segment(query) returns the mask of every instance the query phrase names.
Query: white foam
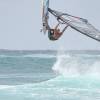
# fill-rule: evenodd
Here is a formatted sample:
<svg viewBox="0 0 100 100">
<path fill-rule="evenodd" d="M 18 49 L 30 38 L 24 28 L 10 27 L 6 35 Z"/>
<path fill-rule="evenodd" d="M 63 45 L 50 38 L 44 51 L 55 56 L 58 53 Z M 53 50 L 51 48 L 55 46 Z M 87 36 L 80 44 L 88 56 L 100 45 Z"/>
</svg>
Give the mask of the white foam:
<svg viewBox="0 0 100 100">
<path fill-rule="evenodd" d="M 57 57 L 55 55 L 45 54 L 32 54 L 30 55 L 25 55 L 22 57 L 33 57 L 46 58 L 52 58 Z"/>
<path fill-rule="evenodd" d="M 4 89 L 15 88 L 15 86 L 4 85 L 0 85 L 0 90 Z"/>
<path fill-rule="evenodd" d="M 63 56 L 61 53 L 61 56 L 59 52 L 57 57 L 56 60 L 56 61 L 53 67 L 52 68 L 55 72 L 61 74 L 65 76 L 71 77 L 87 75 L 92 76 L 97 76 L 95 77 L 100 76 L 100 63 L 99 59 L 97 60 L 94 58 L 93 60 L 93 56 L 88 58 L 88 57 L 85 59 L 82 58 L 82 55 L 81 57 L 79 56 L 75 56 L 67 54 L 63 54 Z"/>
<path fill-rule="evenodd" d="M 24 57 L 28 58 L 26 57 L 32 57 L 45 58 L 55 58 L 56 56 L 57 55 L 45 54 L 32 54 L 28 55 L 19 55 L 21 56 L 17 55 L 11 55 L 13 56 L 7 55 L 0 55 L 1 58 L 7 58 L 5 57 L 16 58 L 26 58 Z"/>
</svg>

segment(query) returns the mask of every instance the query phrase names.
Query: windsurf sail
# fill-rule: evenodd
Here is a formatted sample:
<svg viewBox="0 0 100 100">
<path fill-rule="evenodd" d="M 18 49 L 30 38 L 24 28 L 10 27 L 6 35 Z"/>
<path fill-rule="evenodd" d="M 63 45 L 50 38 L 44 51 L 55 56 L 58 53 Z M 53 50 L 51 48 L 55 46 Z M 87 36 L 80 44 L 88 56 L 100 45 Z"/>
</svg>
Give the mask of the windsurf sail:
<svg viewBox="0 0 100 100">
<path fill-rule="evenodd" d="M 42 0 L 43 2 L 43 7 L 42 18 L 43 32 L 46 33 L 48 29 L 49 31 L 50 27 L 48 24 L 49 16 L 49 12 L 56 17 L 58 22 L 61 24 L 65 24 L 69 26 L 73 29 L 89 37 L 98 41 L 100 41 L 100 31 L 93 26 L 93 25 L 89 23 L 87 19 L 82 18 L 70 15 L 69 14 L 56 11 L 49 8 L 49 0 Z"/>
<path fill-rule="evenodd" d="M 93 26 L 93 25 L 89 23 L 87 19 L 82 18 L 74 16 L 64 13 L 53 10 L 49 8 L 50 9 L 48 9 L 50 13 L 56 17 L 59 23 L 63 24 L 67 24 L 68 25 L 75 30 L 85 35 L 98 41 L 100 41 L 100 31 Z"/>
</svg>

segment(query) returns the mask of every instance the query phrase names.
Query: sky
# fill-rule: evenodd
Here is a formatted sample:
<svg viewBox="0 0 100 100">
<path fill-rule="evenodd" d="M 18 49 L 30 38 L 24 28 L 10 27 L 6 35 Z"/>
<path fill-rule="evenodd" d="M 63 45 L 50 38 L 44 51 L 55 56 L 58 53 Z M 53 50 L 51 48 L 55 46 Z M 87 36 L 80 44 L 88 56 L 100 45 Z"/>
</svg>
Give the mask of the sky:
<svg viewBox="0 0 100 100">
<path fill-rule="evenodd" d="M 42 11 L 41 0 L 0 0 L 0 49 L 23 50 L 23 49 L 26 50 L 58 50 L 62 48 L 65 50 L 100 50 L 100 42 L 98 42 L 90 38 L 83 35 L 76 31 L 71 29 L 72 28 L 68 28 L 61 38 L 57 41 L 53 42 L 48 39 L 47 34 L 45 35 L 42 33 L 40 31 L 42 27 L 41 13 Z M 90 23 L 94 25 L 97 29 L 100 29 L 100 12 L 99 14 L 100 6 L 100 0 L 50 0 L 50 8 L 67 13 L 68 13 L 75 16 L 79 16 L 83 18 L 88 19 Z M 53 17 L 51 22 L 55 24 L 55 21 Z"/>
</svg>

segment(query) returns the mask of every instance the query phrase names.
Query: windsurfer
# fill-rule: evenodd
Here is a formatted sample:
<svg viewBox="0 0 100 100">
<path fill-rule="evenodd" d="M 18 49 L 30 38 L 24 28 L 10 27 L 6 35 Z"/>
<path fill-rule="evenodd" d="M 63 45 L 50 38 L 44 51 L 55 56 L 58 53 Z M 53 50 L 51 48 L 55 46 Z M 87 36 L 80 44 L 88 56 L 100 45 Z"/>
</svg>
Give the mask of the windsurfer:
<svg viewBox="0 0 100 100">
<path fill-rule="evenodd" d="M 64 32 L 68 26 L 68 25 L 65 27 L 64 28 L 61 33 L 59 27 L 58 29 L 59 24 L 59 22 L 54 29 L 49 28 L 48 32 L 48 36 L 50 40 L 58 40 Z"/>
</svg>

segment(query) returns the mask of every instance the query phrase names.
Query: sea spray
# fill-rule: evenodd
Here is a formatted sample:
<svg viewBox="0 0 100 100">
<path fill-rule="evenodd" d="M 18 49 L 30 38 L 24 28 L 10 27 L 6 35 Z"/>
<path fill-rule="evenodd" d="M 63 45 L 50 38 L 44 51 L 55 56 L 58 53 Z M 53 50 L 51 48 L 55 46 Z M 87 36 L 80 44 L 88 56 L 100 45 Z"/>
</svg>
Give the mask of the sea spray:
<svg viewBox="0 0 100 100">
<path fill-rule="evenodd" d="M 69 54 L 67 52 L 67 54 L 63 52 L 64 53 L 60 52 L 62 53 L 58 53 L 55 64 L 54 65 L 52 68 L 54 71 L 55 72 L 61 75 L 63 75 L 67 77 L 71 77 L 82 76 L 88 76 L 99 78 L 100 74 L 100 59 L 99 55 L 98 57 L 93 56 L 95 55 L 89 56 L 90 55 L 86 56 L 87 55 L 83 56 L 84 55 Z"/>
</svg>

